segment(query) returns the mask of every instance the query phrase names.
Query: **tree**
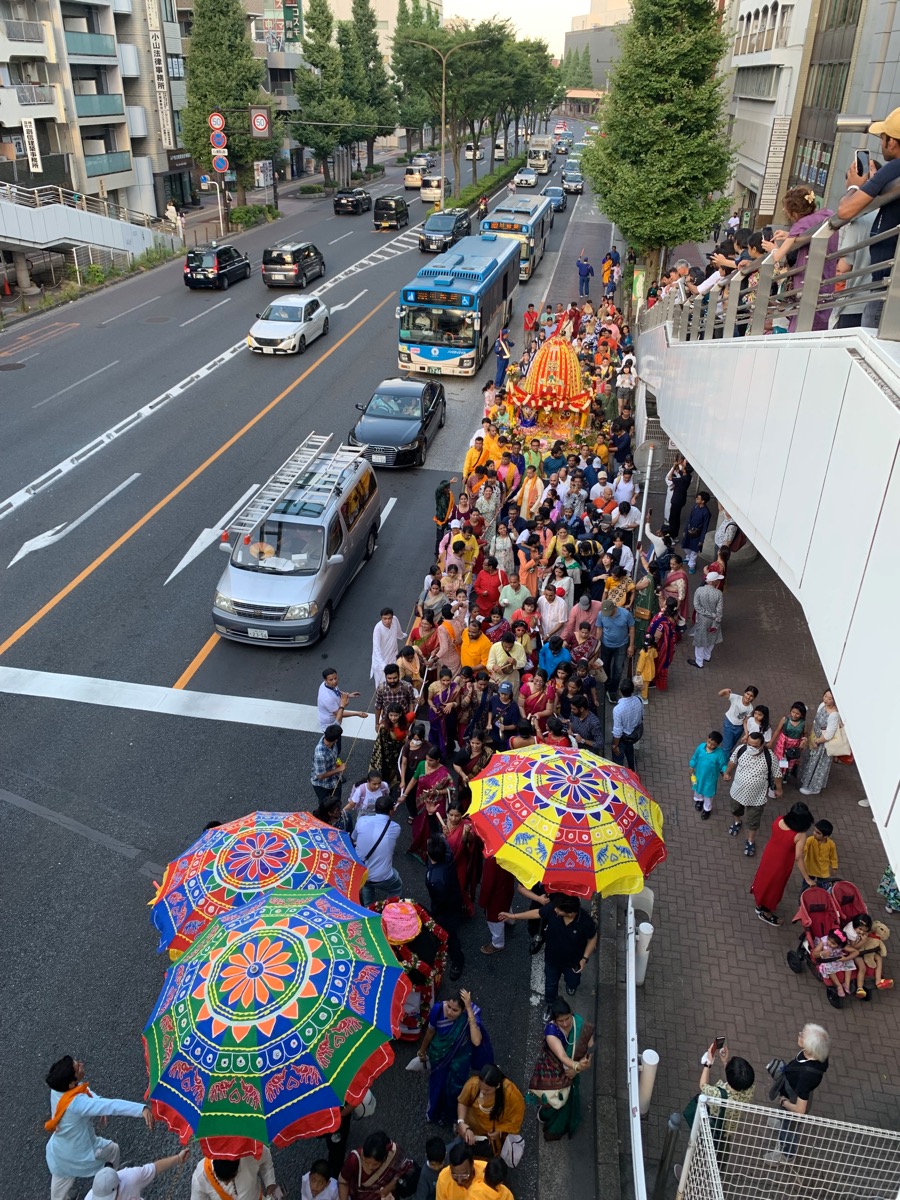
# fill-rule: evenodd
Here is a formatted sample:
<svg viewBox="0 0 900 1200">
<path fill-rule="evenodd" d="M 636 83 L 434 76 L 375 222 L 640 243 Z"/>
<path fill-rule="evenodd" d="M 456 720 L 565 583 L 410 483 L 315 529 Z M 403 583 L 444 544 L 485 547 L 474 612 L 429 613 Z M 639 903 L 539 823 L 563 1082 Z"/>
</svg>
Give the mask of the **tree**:
<svg viewBox="0 0 900 1200">
<path fill-rule="evenodd" d="M 437 60 L 433 52 L 408 42 L 407 36 L 418 38 L 423 34 L 427 40 L 433 26 L 426 24 L 432 11 L 429 5 L 427 14 L 423 11 L 419 0 L 413 0 L 412 7 L 408 6 L 406 0 L 399 0 L 391 66 L 399 111 L 398 120 L 405 129 L 408 155 L 413 153 L 413 137 L 418 134 L 421 147 L 421 131 L 426 122 L 433 119 L 436 109 L 421 81 L 424 74 L 434 71 Z"/>
<path fill-rule="evenodd" d="M 187 104 L 182 114 L 184 143 L 198 164 L 208 170 L 210 164 L 209 113 L 220 109 L 225 117 L 230 168 L 236 172 L 238 204 L 246 203 L 246 187 L 253 182 L 253 161 L 276 157 L 281 141 L 281 123 L 274 123 L 271 139 L 255 139 L 250 131 L 248 106 L 266 103 L 267 98 L 261 89 L 266 67 L 255 55 L 247 34 L 245 10 L 239 0 L 195 0 L 190 50 L 186 62 Z"/>
<path fill-rule="evenodd" d="M 593 87 L 593 73 L 589 47 L 586 43 L 580 55 L 575 51 L 570 84 L 569 87 L 583 89 L 589 89 Z"/>
<path fill-rule="evenodd" d="M 372 127 L 366 132 L 367 166 L 370 170 L 374 164 L 374 146 L 376 137 L 385 137 L 392 134 L 397 125 L 398 111 L 397 101 L 390 84 L 379 41 L 376 15 L 370 0 L 352 0 L 353 27 L 359 46 L 363 67 L 366 86 L 366 102 Z"/>
<path fill-rule="evenodd" d="M 331 183 L 328 159 L 338 145 L 345 143 L 347 127 L 354 125 L 353 103 L 342 92 L 342 71 L 340 51 L 334 43 L 334 22 L 327 0 L 310 0 L 304 11 L 303 55 L 311 69 L 300 69 L 295 74 L 295 92 L 299 105 L 299 116 L 293 124 L 294 135 L 301 144 L 309 146 L 322 162 L 326 187 Z"/>
<path fill-rule="evenodd" d="M 337 24 L 337 45 L 340 56 L 341 72 L 341 92 L 352 108 L 352 122 L 341 130 L 340 144 L 349 147 L 356 143 L 367 139 L 373 124 L 373 114 L 368 102 L 368 89 L 363 57 L 353 22 L 340 20 Z"/>
<path fill-rule="evenodd" d="M 621 37 L 621 58 L 611 72 L 611 87 L 603 107 L 602 135 L 592 142 L 582 159 L 582 166 L 602 204 L 603 211 L 632 245 L 646 253 L 687 241 L 703 241 L 728 208 L 728 198 L 710 199 L 728 183 L 733 159 L 727 137 L 723 81 L 716 69 L 727 48 L 727 36 L 720 30 L 717 12 L 709 0 L 633 0 L 632 18 Z"/>
</svg>

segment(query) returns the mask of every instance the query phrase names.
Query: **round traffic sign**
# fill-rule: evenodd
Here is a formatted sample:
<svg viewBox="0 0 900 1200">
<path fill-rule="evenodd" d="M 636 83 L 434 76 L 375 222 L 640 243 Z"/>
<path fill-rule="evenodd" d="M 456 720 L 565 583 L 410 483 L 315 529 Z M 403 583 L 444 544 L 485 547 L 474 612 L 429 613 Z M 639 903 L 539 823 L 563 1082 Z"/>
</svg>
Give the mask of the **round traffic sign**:
<svg viewBox="0 0 900 1200">
<path fill-rule="evenodd" d="M 227 157 L 222 155 L 215 155 L 212 160 L 212 165 L 214 170 L 220 173 L 226 172 L 229 168 L 229 162 Z"/>
<path fill-rule="evenodd" d="M 260 133 L 266 133 L 269 129 L 269 119 L 267 114 L 263 112 L 257 112 L 253 114 L 252 122 L 253 128 Z"/>
<path fill-rule="evenodd" d="M 227 137 L 223 132 L 215 131 L 210 134 L 210 144 L 217 149 L 224 149 L 227 145 Z"/>
<path fill-rule="evenodd" d="M 208 124 L 211 129 L 215 131 L 220 131 L 224 129 L 225 125 L 225 118 L 220 112 L 212 112 L 208 118 Z"/>
</svg>

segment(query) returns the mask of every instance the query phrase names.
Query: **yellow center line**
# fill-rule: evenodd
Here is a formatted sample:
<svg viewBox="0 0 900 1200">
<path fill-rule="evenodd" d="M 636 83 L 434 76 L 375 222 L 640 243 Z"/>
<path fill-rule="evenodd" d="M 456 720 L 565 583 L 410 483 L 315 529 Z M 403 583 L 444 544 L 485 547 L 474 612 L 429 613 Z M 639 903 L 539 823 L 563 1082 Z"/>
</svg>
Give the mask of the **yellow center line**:
<svg viewBox="0 0 900 1200">
<path fill-rule="evenodd" d="M 116 552 L 252 429 L 317 368 L 350 338 L 396 294 L 392 291 L 347 333 L 330 347 L 323 355 L 262 409 L 147 512 L 0 644 L 0 655 L 4 654 L 41 621 Z"/>
<path fill-rule="evenodd" d="M 176 690 L 184 690 L 202 665 L 220 639 L 220 635 L 214 631 L 172 687 Z"/>
</svg>

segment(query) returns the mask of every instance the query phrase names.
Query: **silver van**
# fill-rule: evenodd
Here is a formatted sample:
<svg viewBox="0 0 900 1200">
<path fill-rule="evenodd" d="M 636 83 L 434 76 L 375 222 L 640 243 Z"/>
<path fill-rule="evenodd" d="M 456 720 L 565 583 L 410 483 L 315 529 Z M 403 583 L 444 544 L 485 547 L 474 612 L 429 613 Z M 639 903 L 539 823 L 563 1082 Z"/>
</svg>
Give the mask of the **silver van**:
<svg viewBox="0 0 900 1200">
<path fill-rule="evenodd" d="M 451 194 L 451 184 L 449 178 L 443 177 L 443 189 L 440 175 L 427 175 L 423 176 L 420 190 L 420 197 L 423 202 L 430 203 L 441 203 L 443 198 Z"/>
<path fill-rule="evenodd" d="M 423 176 L 427 172 L 428 168 L 421 163 L 416 165 L 407 165 L 404 174 L 404 188 L 407 190 L 420 188 L 422 184 Z"/>
<path fill-rule="evenodd" d="M 229 540 L 220 544 L 231 556 L 217 586 L 212 612 L 215 629 L 224 639 L 288 649 L 307 645 L 327 636 L 336 606 L 361 567 L 374 553 L 382 514 L 376 474 L 359 449 L 343 445 L 332 451 L 328 445 L 333 435 L 311 435 L 228 525 Z"/>
</svg>

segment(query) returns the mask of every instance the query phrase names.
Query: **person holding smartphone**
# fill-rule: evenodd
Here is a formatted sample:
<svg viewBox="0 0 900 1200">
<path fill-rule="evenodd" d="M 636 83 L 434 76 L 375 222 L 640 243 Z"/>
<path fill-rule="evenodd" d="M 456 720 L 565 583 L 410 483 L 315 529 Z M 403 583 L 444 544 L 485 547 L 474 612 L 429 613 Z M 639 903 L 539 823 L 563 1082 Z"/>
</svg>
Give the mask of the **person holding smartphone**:
<svg viewBox="0 0 900 1200">
<path fill-rule="evenodd" d="M 755 1073 L 751 1064 L 743 1058 L 730 1056 L 724 1035 L 720 1035 L 710 1044 L 701 1060 L 702 1069 L 699 1082 L 699 1092 L 713 1098 L 730 1099 L 746 1103 L 752 1103 L 755 1089 Z M 711 1073 L 714 1066 L 720 1064 L 725 1077 L 714 1084 L 710 1082 Z M 722 1095 L 723 1089 L 726 1095 Z"/>
</svg>

